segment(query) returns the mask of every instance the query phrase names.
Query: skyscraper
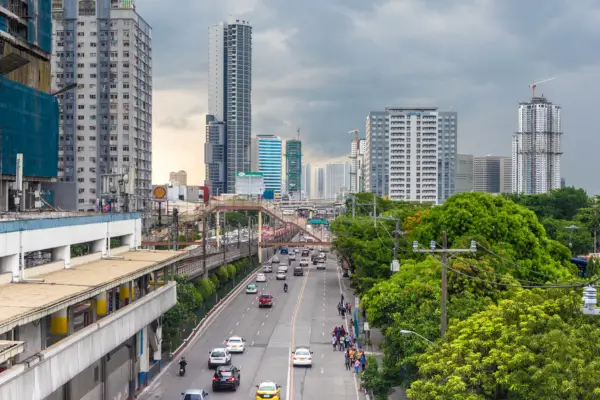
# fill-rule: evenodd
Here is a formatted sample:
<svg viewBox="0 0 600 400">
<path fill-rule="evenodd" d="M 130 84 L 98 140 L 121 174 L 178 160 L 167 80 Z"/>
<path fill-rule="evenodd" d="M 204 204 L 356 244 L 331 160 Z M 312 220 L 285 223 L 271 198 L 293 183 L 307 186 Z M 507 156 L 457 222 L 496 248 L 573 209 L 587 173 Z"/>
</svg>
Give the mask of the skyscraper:
<svg viewBox="0 0 600 400">
<path fill-rule="evenodd" d="M 389 114 L 389 136 L 390 140 L 389 157 L 389 195 L 391 200 L 397 200 L 438 203 L 438 124 L 439 114 L 436 107 L 419 107 L 417 108 L 390 108 L 386 110 Z"/>
<path fill-rule="evenodd" d="M 222 22 L 209 28 L 208 114 L 212 116 L 211 124 L 224 123 L 224 137 L 210 137 L 207 131 L 206 146 L 210 151 L 211 145 L 222 146 L 224 155 L 217 161 L 213 156 L 210 162 L 206 162 L 206 183 L 214 194 L 217 186 L 222 188 L 221 192 L 232 192 L 235 188 L 235 177 L 237 172 L 248 172 L 251 168 L 251 129 L 252 53 L 252 28 L 248 21 L 236 19 L 226 23 Z M 220 171 L 225 171 L 222 177 Z"/>
<path fill-rule="evenodd" d="M 127 208 L 133 210 L 147 208 L 150 203 L 152 162 L 151 158 L 152 140 L 152 50 L 151 27 L 136 11 L 131 1 L 67 1 L 57 0 L 52 2 L 53 20 L 53 85 L 58 86 L 77 83 L 74 93 L 66 93 L 59 98 L 63 114 L 61 120 L 62 133 L 59 144 L 59 180 L 65 182 L 76 182 L 73 198 L 77 198 L 77 209 L 82 210 L 95 210 L 102 195 L 115 189 L 120 190 L 116 177 L 128 175 L 131 194 Z"/>
<path fill-rule="evenodd" d="M 287 140 L 286 143 L 285 155 L 286 159 L 286 174 L 287 194 L 296 194 L 300 199 L 301 191 L 303 190 L 302 185 L 302 141 L 294 139 L 292 140 Z"/>
<path fill-rule="evenodd" d="M 281 138 L 273 135 L 257 135 L 256 138 L 257 153 L 251 156 L 257 160 L 257 172 L 263 173 L 265 189 L 272 189 L 275 194 L 281 194 L 282 184 L 282 142 Z"/>
<path fill-rule="evenodd" d="M 364 161 L 366 150 L 366 139 L 359 139 L 358 142 L 355 139 L 351 141 L 351 150 L 350 154 L 351 162 L 351 172 L 350 193 L 358 193 L 365 190 L 364 177 Z"/>
<path fill-rule="evenodd" d="M 380 196 L 385 196 L 389 194 L 389 114 L 385 111 L 371 111 L 366 119 L 366 128 L 365 165 L 364 169 L 365 177 L 365 191 L 369 191 L 375 193 Z"/>
<path fill-rule="evenodd" d="M 316 167 L 315 170 L 315 182 L 313 186 L 314 188 L 312 198 L 317 199 L 321 199 L 325 198 L 325 169 L 322 167 Z"/>
<path fill-rule="evenodd" d="M 530 102 L 523 102 L 518 105 L 518 131 L 513 135 L 512 146 L 512 188 L 513 192 L 525 194 L 542 194 L 561 187 L 561 158 L 562 154 L 561 143 L 561 106 L 553 104 L 543 97 L 533 97 Z"/>
<path fill-rule="evenodd" d="M 512 161 L 510 157 L 494 156 L 473 157 L 473 191 L 477 192 L 498 193 L 510 193 L 512 190 Z"/>
<path fill-rule="evenodd" d="M 304 167 L 304 172 L 302 176 L 302 187 L 304 192 L 307 199 L 310 199 L 312 195 L 313 191 L 312 186 L 313 175 L 312 174 L 312 167 L 310 163 L 307 163 Z"/>
<path fill-rule="evenodd" d="M 470 154 L 457 154 L 456 163 L 455 193 L 472 192 L 474 187 L 474 156 Z"/>
<path fill-rule="evenodd" d="M 438 114 L 438 204 L 443 204 L 445 200 L 452 196 L 456 191 L 455 185 L 456 173 L 457 143 L 457 128 L 458 130 L 457 112 L 444 112 L 440 111 Z"/>
<path fill-rule="evenodd" d="M 350 163 L 328 163 L 325 167 L 325 171 L 324 176 L 325 180 L 324 191 L 324 199 L 341 199 L 343 194 L 349 192 L 350 186 Z"/>
</svg>

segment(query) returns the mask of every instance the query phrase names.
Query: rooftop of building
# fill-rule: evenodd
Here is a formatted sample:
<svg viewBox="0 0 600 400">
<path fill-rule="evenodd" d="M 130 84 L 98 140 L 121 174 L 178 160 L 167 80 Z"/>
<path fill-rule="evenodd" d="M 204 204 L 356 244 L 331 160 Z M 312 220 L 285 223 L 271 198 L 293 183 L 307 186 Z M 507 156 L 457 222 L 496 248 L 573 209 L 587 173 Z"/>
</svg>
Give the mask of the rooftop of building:
<svg viewBox="0 0 600 400">
<path fill-rule="evenodd" d="M 81 212 L 21 212 L 19 213 L 6 213 L 0 216 L 0 234 L 24 230 L 42 229 L 55 228 L 67 226 L 91 224 L 98 223 L 139 219 L 141 218 L 141 214 L 136 212 L 124 213 L 103 213 Z"/>
<path fill-rule="evenodd" d="M 72 305 L 79 303 L 99 294 L 171 264 L 185 257 L 187 253 L 183 252 L 163 251 L 126 251 L 115 257 L 100 259 L 79 265 L 70 269 L 64 269 L 40 275 L 35 276 L 36 282 L 12 283 L 0 285 L 0 333 L 6 332 L 13 328 L 36 320 Z M 26 278 L 31 279 L 31 275 Z"/>
</svg>

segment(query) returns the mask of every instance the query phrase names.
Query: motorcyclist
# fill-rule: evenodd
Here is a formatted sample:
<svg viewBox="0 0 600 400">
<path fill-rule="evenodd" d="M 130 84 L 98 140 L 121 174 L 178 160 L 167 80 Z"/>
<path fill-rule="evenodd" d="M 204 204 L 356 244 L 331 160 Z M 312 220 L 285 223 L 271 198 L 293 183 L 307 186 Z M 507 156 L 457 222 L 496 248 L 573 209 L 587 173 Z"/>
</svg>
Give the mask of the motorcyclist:
<svg viewBox="0 0 600 400">
<path fill-rule="evenodd" d="M 179 360 L 179 364 L 180 368 L 184 370 L 184 372 L 187 365 L 187 361 L 186 361 L 185 357 L 181 357 L 180 362 Z"/>
<path fill-rule="evenodd" d="M 288 284 L 286 283 L 284 283 L 284 292 L 287 292 L 288 288 Z"/>
</svg>

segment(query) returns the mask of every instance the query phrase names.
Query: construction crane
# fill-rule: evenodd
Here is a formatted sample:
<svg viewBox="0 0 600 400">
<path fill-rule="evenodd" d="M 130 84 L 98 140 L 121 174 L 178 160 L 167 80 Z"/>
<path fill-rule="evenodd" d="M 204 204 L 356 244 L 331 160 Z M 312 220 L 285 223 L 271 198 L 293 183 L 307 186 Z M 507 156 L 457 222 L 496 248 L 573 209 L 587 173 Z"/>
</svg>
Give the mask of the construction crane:
<svg viewBox="0 0 600 400">
<path fill-rule="evenodd" d="M 537 81 L 532 81 L 534 82 L 528 85 L 532 90 L 532 98 L 535 97 L 535 90 L 538 84 L 547 82 L 556 79 L 556 77 L 553 77 L 551 78 L 536 82 Z"/>
</svg>

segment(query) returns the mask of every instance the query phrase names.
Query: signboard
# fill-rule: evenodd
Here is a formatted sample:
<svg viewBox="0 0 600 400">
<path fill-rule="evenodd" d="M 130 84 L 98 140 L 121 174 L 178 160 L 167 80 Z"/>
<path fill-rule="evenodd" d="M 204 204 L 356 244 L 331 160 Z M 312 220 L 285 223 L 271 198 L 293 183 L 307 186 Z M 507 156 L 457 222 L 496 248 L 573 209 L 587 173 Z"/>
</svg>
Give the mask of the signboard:
<svg viewBox="0 0 600 400">
<path fill-rule="evenodd" d="M 265 190 L 264 179 L 263 173 L 255 172 L 236 172 L 235 190 L 235 194 L 239 195 L 262 196 Z"/>
<path fill-rule="evenodd" d="M 160 186 L 158 187 L 157 187 L 153 190 L 153 194 L 156 199 L 164 199 L 167 194 L 165 187 Z"/>
</svg>

